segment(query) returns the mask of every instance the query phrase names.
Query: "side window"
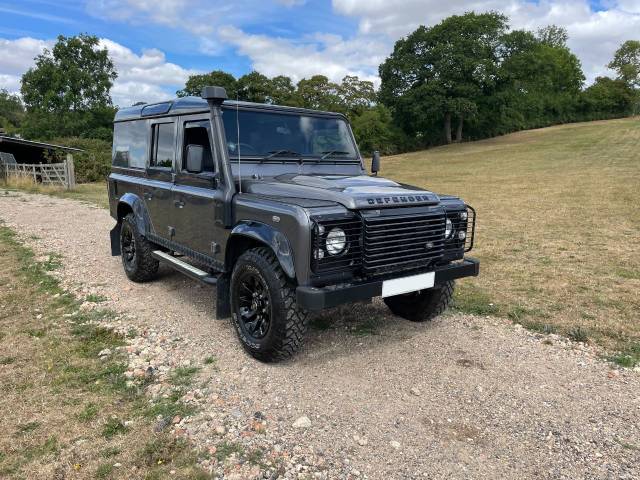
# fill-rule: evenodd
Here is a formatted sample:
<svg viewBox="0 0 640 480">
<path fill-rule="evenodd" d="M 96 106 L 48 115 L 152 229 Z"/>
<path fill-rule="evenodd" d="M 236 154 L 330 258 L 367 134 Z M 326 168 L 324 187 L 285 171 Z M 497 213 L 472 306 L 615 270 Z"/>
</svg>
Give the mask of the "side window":
<svg viewBox="0 0 640 480">
<path fill-rule="evenodd" d="M 166 168 L 171 169 L 175 158 L 175 127 L 174 123 L 162 123 L 153 125 L 152 144 L 152 150 L 150 164 L 150 168 Z"/>
<path fill-rule="evenodd" d="M 146 164 L 147 138 L 147 120 L 136 120 L 116 123 L 114 127 L 114 133 L 112 157 L 112 163 L 114 166 L 135 168 L 145 168 Z"/>
<path fill-rule="evenodd" d="M 187 171 L 185 169 L 187 147 L 190 145 L 200 145 L 204 147 L 205 153 L 203 161 L 203 172 L 213 173 L 215 170 L 209 138 L 209 121 L 194 121 L 192 122 L 185 122 L 184 127 L 183 163 L 183 171 Z"/>
</svg>

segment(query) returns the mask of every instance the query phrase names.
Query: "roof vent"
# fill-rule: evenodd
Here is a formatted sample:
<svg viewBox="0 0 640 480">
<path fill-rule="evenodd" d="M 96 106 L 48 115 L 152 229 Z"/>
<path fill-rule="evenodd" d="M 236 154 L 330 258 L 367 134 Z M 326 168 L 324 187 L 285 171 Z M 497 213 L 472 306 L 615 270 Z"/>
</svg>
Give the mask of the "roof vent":
<svg viewBox="0 0 640 480">
<path fill-rule="evenodd" d="M 159 115 L 168 113 L 171 107 L 172 102 L 166 102 L 162 103 L 154 104 L 144 106 L 141 111 L 141 116 L 146 116 Z"/>
</svg>

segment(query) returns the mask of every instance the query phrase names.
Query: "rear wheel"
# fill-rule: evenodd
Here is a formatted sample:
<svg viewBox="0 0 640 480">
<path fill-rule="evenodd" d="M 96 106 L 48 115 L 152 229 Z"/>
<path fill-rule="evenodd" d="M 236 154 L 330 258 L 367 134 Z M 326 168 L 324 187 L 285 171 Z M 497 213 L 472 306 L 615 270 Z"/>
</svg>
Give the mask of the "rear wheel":
<svg viewBox="0 0 640 480">
<path fill-rule="evenodd" d="M 431 320 L 445 311 L 451 303 L 453 295 L 455 283 L 454 281 L 448 281 L 429 289 L 385 298 L 384 301 L 391 311 L 396 315 L 411 321 L 419 322 L 423 322 Z"/>
<path fill-rule="evenodd" d="M 123 218 L 120 233 L 120 242 L 122 263 L 126 274 L 129 279 L 136 282 L 143 282 L 151 280 L 155 278 L 157 274 L 159 266 L 159 262 L 151 254 L 153 250 L 153 245 L 140 235 L 136 227 L 134 214 L 130 213 Z"/>
<path fill-rule="evenodd" d="M 256 248 L 247 251 L 240 256 L 234 267 L 230 284 L 232 321 L 243 347 L 253 356 L 262 361 L 270 362 L 290 357 L 302 347 L 307 324 L 307 312 L 299 308 L 296 303 L 295 289 L 290 283 L 271 251 L 266 248 Z"/>
</svg>

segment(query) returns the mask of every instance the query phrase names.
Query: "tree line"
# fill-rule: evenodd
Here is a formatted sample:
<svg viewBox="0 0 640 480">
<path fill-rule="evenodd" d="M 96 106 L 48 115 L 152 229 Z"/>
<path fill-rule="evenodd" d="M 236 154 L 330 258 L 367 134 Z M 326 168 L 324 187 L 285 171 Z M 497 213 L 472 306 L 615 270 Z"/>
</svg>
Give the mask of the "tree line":
<svg viewBox="0 0 640 480">
<path fill-rule="evenodd" d="M 229 98 L 253 102 L 281 104 L 343 113 L 350 119 L 362 153 L 377 150 L 389 154 L 457 141 L 473 140 L 521 130 L 568 122 L 621 117 L 639 113 L 640 99 L 640 41 L 631 40 L 622 44 L 608 65 L 616 74 L 615 78 L 599 77 L 587 88 L 579 60 L 567 47 L 567 30 L 553 25 L 534 32 L 510 29 L 507 16 L 494 12 L 478 14 L 472 12 L 449 17 L 430 27 L 423 26 L 397 41 L 391 54 L 379 67 L 380 87 L 376 90 L 372 82 L 349 75 L 334 83 L 321 74 L 295 82 L 289 77 L 282 75 L 269 78 L 255 70 L 238 78 L 221 70 L 189 77 L 183 89 L 176 92 L 178 96 L 198 95 L 204 85 L 219 85 L 226 88 Z M 67 144 L 95 150 L 111 141 L 114 107 L 110 94 L 117 72 L 106 48 L 100 48 L 98 37 L 82 34 L 74 37 L 59 36 L 54 47 L 37 56 L 34 65 L 22 76 L 20 97 L 0 89 L 0 127 L 11 133 L 20 133 L 27 138 L 47 140 L 64 139 Z M 89 174 L 91 178 L 108 170 L 108 155 L 103 153 L 105 163 Z"/>
<path fill-rule="evenodd" d="M 419 144 L 425 145 L 495 136 L 518 130 L 541 127 L 561 123 L 627 116 L 637 112 L 640 71 L 640 41 L 629 41 L 624 43 L 608 66 L 616 71 L 618 78 L 598 77 L 589 88 L 583 89 L 585 78 L 578 59 L 567 46 L 567 31 L 554 25 L 533 32 L 524 30 L 510 30 L 505 16 L 492 12 L 483 14 L 470 13 L 449 17 L 433 27 L 421 27 L 396 43 L 392 53 L 379 68 L 381 83 L 378 100 L 392 110 L 394 120 L 404 133 Z"/>
</svg>

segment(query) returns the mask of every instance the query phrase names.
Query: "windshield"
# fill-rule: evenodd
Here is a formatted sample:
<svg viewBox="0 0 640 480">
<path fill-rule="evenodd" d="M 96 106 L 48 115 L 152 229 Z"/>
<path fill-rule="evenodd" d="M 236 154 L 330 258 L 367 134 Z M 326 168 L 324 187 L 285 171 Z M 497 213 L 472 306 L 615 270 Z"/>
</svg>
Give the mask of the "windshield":
<svg viewBox="0 0 640 480">
<path fill-rule="evenodd" d="M 275 159 L 312 157 L 320 159 L 357 159 L 356 149 L 351 137 L 347 123 L 340 118 L 320 117 L 296 114 L 237 110 L 230 108 L 223 110 L 223 118 L 229 155 L 234 158 L 238 156 L 238 148 L 241 157 L 257 157 L 263 160 Z M 238 118 L 240 128 L 239 141 L 236 114 Z"/>
</svg>

